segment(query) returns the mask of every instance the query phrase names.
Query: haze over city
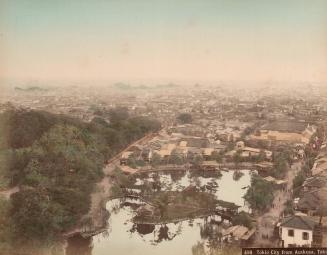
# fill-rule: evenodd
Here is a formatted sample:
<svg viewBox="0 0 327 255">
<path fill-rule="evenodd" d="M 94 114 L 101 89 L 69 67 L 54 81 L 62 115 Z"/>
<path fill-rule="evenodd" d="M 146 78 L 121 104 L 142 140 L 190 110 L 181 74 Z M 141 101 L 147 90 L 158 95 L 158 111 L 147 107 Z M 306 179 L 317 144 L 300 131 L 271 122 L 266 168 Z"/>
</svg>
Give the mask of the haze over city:
<svg viewBox="0 0 327 255">
<path fill-rule="evenodd" d="M 282 254 L 292 255 L 325 253 L 327 245 L 327 0 L 0 0 L 0 255 L 201 255 Z"/>
<path fill-rule="evenodd" d="M 327 1 L 321 0 L 308 1 L 304 0 L 272 1 L 261 0 L 235 1 L 220 0 L 190 1 L 101 1 L 61 1 L 17 1 L 1 0 L 0 4 L 1 16 L 0 24 L 1 36 L 1 65 L 0 78 L 5 81 L 21 80 L 25 81 L 32 80 L 83 81 L 166 82 L 244 81 L 298 81 L 323 82 L 327 80 Z"/>
</svg>

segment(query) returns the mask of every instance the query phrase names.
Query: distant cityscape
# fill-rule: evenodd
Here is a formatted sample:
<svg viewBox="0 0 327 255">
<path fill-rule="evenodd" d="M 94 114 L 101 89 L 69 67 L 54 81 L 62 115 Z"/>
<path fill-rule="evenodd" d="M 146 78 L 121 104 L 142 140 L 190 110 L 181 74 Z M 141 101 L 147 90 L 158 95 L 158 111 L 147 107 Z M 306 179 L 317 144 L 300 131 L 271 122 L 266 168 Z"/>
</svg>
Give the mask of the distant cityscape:
<svg viewBox="0 0 327 255">
<path fill-rule="evenodd" d="M 106 201 L 110 198 L 123 197 L 125 202 L 132 198 L 141 200 L 135 206 L 133 221 L 141 235 L 165 231 L 167 240 L 179 235 L 170 224 L 178 224 L 188 220 L 206 218 L 210 227 L 219 226 L 219 238 L 211 233 L 205 241 L 217 241 L 215 248 L 232 247 L 323 247 L 327 245 L 324 213 L 327 165 L 326 129 L 327 119 L 327 87 L 304 84 L 297 88 L 267 86 L 258 88 L 195 85 L 190 87 L 171 84 L 154 87 L 124 85 L 120 83 L 112 86 L 98 88 L 88 87 L 10 87 L 1 96 L 1 111 L 43 111 L 58 115 L 69 116 L 87 123 L 99 123 L 106 126 L 117 125 L 111 111 L 116 111 L 117 116 L 142 117 L 158 120 L 161 125 L 160 130 L 149 133 L 141 139 L 134 142 L 106 162 L 103 179 L 92 196 L 91 225 L 84 225 L 64 235 L 69 237 L 81 234 L 86 237 L 95 239 L 107 227 L 107 215 L 101 213 L 100 197 Z M 233 180 L 229 180 L 228 185 L 235 185 L 235 199 L 230 199 L 226 190 L 222 189 L 220 179 L 229 178 L 230 173 Z M 237 186 L 237 180 L 248 179 L 247 186 Z M 187 199 L 193 204 L 192 210 L 184 203 Z M 140 230 L 145 223 L 154 228 Z M 193 246 L 191 250 L 202 249 L 201 246 Z M 187 183 L 181 182 L 180 178 L 187 178 Z M 155 229 L 160 225 L 168 229 Z M 2 191 L 5 196 L 13 194 Z M 203 196 L 199 201 L 197 196 Z M 171 181 L 166 180 L 170 175 Z"/>
</svg>

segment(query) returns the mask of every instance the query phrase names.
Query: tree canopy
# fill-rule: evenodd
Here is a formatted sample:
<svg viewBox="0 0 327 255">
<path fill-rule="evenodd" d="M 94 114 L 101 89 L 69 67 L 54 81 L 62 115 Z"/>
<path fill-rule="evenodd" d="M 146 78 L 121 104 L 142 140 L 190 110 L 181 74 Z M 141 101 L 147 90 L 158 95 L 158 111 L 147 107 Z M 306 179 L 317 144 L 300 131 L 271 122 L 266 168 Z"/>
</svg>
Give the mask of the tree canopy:
<svg viewBox="0 0 327 255">
<path fill-rule="evenodd" d="M 141 117 L 130 118 L 125 116 L 115 123 L 108 123 L 99 117 L 88 123 L 65 116 L 38 111 L 24 111 L 20 110 L 7 112 L 0 114 L 0 189 L 20 185 L 20 191 L 12 195 L 9 208 L 6 212 L 6 217 L 12 222 L 10 230 L 11 242 L 32 243 L 39 242 L 46 243 L 57 239 L 61 233 L 78 223 L 89 210 L 91 199 L 91 194 L 96 184 L 103 176 L 102 169 L 105 161 L 117 153 L 130 143 L 142 137 L 148 132 L 159 130 L 160 124 L 156 121 Z M 1 245 L 1 232 L 0 234 L 0 249 Z"/>
<path fill-rule="evenodd" d="M 244 196 L 244 199 L 248 202 L 252 209 L 261 210 L 263 210 L 267 208 L 267 206 L 271 204 L 273 200 L 273 188 L 272 184 L 266 181 L 259 176 L 254 174 L 251 178 L 251 185 Z"/>
<path fill-rule="evenodd" d="M 187 124 L 192 122 L 192 115 L 188 113 L 182 113 L 177 116 L 177 120 L 184 124 Z"/>
</svg>

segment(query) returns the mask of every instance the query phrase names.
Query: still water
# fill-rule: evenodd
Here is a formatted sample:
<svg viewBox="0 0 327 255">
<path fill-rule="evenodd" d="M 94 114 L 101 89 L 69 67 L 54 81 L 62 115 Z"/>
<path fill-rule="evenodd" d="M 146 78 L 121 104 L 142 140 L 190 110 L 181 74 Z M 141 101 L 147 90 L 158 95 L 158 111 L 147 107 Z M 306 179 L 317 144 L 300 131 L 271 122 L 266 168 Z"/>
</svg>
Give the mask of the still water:
<svg viewBox="0 0 327 255">
<path fill-rule="evenodd" d="M 128 205 L 123 206 L 123 202 L 127 202 L 135 204 L 138 201 L 126 200 L 123 201 L 115 199 L 108 202 L 106 207 L 110 213 L 110 217 L 108 221 L 108 230 L 104 233 L 94 236 L 92 240 L 87 240 L 84 250 L 79 250 L 79 254 L 106 255 L 110 254 L 125 255 L 165 255 L 169 254 L 192 255 L 192 247 L 199 242 L 203 242 L 208 250 L 213 246 L 221 229 L 227 222 L 221 223 L 220 216 L 213 216 L 206 219 L 197 219 L 163 225 L 136 225 L 131 221 L 136 212 Z M 233 171 L 227 172 L 223 172 L 221 177 L 195 176 L 188 172 L 184 173 L 180 176 L 176 177 L 169 174 L 160 174 L 160 181 L 162 184 L 162 190 L 182 190 L 190 185 L 202 186 L 202 187 L 210 185 L 216 187 L 207 191 L 215 194 L 218 199 L 234 203 L 242 207 L 239 209 L 247 211 L 243 198 L 247 188 L 250 184 L 250 172 L 247 170 L 242 170 L 243 176 L 237 180 L 233 177 Z M 137 179 L 135 185 L 142 185 L 144 179 Z M 66 255 L 75 255 L 73 250 Z M 147 179 L 151 182 L 151 174 Z M 84 245 L 79 245 L 79 249 Z"/>
</svg>

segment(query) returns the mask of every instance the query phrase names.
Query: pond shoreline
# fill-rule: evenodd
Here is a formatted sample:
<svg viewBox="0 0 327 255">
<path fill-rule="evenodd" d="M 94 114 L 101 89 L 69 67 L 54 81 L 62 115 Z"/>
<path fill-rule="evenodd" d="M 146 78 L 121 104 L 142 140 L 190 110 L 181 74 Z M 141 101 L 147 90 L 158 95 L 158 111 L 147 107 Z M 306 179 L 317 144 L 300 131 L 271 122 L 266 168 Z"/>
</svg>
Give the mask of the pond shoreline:
<svg viewBox="0 0 327 255">
<path fill-rule="evenodd" d="M 258 171 L 262 172 L 262 167 L 260 164 L 252 162 L 243 162 L 239 163 L 228 162 L 224 163 L 218 163 L 215 165 L 216 169 L 211 168 L 206 166 L 191 166 L 187 164 L 179 165 L 160 165 L 156 167 L 146 166 L 147 167 L 142 167 L 138 170 L 135 172 L 130 174 L 135 175 L 145 173 L 161 172 L 180 171 L 192 171 L 209 172 L 222 171 L 226 172 L 233 171 L 245 170 L 254 171 Z"/>
<path fill-rule="evenodd" d="M 85 238 L 89 238 L 106 231 L 108 227 L 108 221 L 110 214 L 106 208 L 106 204 L 110 201 L 119 197 L 113 196 L 110 191 L 112 179 L 110 178 L 110 174 L 112 170 L 115 166 L 113 163 L 111 166 L 111 171 L 107 166 L 106 174 L 107 182 L 106 180 L 107 185 L 106 190 L 103 190 L 103 187 L 97 190 L 96 192 L 99 199 L 96 204 L 95 209 L 96 213 L 91 214 L 87 215 L 96 217 L 96 219 L 92 218 L 92 224 L 81 224 L 81 226 L 73 231 L 64 234 L 64 238 L 68 238 L 77 235 L 79 235 Z M 210 170 L 188 169 L 183 169 L 184 172 L 197 173 L 204 173 L 209 172 L 207 173 L 220 172 L 225 172 L 225 171 L 215 170 L 217 171 Z M 151 174 L 151 171 L 143 171 L 132 174 L 136 176 L 139 174 L 141 175 L 146 174 Z M 158 171 L 159 173 L 166 174 L 174 173 L 175 171 L 169 169 L 166 171 Z M 177 220 L 172 220 L 172 222 L 180 222 L 184 219 L 175 219 Z M 162 222 L 152 222 L 148 224 L 159 224 Z M 118 198 L 128 198 L 128 194 L 126 197 L 125 195 Z M 197 218 L 196 214 L 195 216 L 187 219 L 192 219 Z M 243 169 L 243 170 L 251 172 L 251 170 Z M 226 171 L 227 174 L 229 172 L 235 172 L 233 171 Z M 143 224 L 147 224 L 144 222 L 138 222 Z M 105 184 L 100 185 L 100 187 Z"/>
</svg>

